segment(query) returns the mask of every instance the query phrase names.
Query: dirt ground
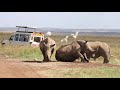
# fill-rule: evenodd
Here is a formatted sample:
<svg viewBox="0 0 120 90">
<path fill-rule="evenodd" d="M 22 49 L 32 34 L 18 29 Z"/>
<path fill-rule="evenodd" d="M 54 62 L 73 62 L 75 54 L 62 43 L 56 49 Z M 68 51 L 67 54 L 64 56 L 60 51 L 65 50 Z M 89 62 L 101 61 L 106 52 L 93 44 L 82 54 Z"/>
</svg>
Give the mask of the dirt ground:
<svg viewBox="0 0 120 90">
<path fill-rule="evenodd" d="M 99 63 L 80 63 L 79 61 L 73 62 L 55 62 L 57 61 L 52 62 L 32 61 L 23 61 L 19 60 L 11 59 L 1 56 L 0 57 L 0 78 L 49 78 L 49 75 L 47 74 L 47 70 L 63 70 L 65 68 L 76 68 L 80 67 L 84 68 L 91 67 L 97 67 L 102 66 L 105 64 Z M 116 67 L 120 67 L 119 65 L 117 65 L 107 64 L 107 66 L 111 67 L 116 66 Z"/>
</svg>

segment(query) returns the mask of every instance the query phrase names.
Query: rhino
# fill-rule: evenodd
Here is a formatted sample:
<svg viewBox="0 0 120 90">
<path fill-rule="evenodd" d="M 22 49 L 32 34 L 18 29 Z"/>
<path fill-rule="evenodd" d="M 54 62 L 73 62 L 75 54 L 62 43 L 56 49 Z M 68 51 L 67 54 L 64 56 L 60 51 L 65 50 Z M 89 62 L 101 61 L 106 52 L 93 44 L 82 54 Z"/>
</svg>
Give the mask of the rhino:
<svg viewBox="0 0 120 90">
<path fill-rule="evenodd" d="M 54 40 L 49 37 L 47 37 L 47 38 L 40 42 L 39 46 L 41 51 L 43 55 L 43 59 L 44 57 L 43 61 L 48 62 L 52 61 L 51 60 L 51 57 L 56 47 L 56 44 Z"/>
<path fill-rule="evenodd" d="M 83 40 L 77 40 L 79 41 L 75 41 L 70 44 L 64 45 L 63 44 L 60 48 L 59 47 L 56 51 L 55 57 L 57 61 L 72 62 L 76 60 L 77 59 L 81 58 L 81 61 L 84 62 L 89 62 L 89 61 L 86 56 L 84 52 L 88 50 L 90 52 L 94 52 L 87 44 L 87 48 L 86 45 L 87 41 Z"/>
<path fill-rule="evenodd" d="M 92 52 L 92 53 L 88 51 L 87 53 L 86 51 L 86 55 L 88 59 L 93 58 L 94 58 L 95 61 L 96 59 L 96 58 L 100 57 L 101 55 L 104 59 L 103 63 L 106 64 L 104 63 L 109 63 L 110 57 L 111 55 L 112 57 L 111 53 L 111 49 L 109 45 L 103 42 L 96 41 L 94 42 L 88 42 L 86 45 L 90 46 L 94 51 L 95 49 L 95 52 Z"/>
</svg>

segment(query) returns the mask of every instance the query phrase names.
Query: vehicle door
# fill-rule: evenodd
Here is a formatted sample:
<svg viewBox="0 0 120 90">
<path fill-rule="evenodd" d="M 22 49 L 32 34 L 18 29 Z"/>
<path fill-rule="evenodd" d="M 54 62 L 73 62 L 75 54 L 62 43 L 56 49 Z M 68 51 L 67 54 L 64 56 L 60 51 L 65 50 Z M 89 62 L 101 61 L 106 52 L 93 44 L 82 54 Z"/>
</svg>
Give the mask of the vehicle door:
<svg viewBox="0 0 120 90">
<path fill-rule="evenodd" d="M 15 38 L 10 38 L 9 40 L 11 44 L 18 44 L 19 42 L 19 34 L 15 34 L 14 37 Z"/>
<path fill-rule="evenodd" d="M 14 39 L 15 40 L 11 41 L 11 44 L 15 44 L 22 45 L 28 44 L 29 39 L 29 35 L 23 34 L 15 34 Z"/>
<path fill-rule="evenodd" d="M 19 43 L 20 45 L 24 45 L 29 44 L 29 35 L 27 34 L 20 34 L 19 37 Z"/>
</svg>

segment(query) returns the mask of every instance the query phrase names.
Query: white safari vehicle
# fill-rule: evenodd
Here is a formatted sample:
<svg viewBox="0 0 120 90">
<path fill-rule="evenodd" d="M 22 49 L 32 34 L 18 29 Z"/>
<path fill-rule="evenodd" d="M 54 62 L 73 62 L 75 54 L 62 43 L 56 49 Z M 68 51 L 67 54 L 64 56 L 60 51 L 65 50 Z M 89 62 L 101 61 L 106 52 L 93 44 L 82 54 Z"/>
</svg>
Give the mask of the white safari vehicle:
<svg viewBox="0 0 120 90">
<path fill-rule="evenodd" d="M 30 45 L 34 47 L 37 47 L 40 43 L 43 39 L 44 41 L 44 34 L 39 32 L 35 32 L 36 28 L 33 28 L 25 26 L 15 26 L 18 27 L 18 31 L 14 32 L 10 37 L 9 40 L 2 40 L 1 43 L 3 45 L 16 45 L 14 44 L 19 45 Z M 27 31 L 31 29 L 34 29 L 34 31 L 30 32 L 32 31 Z M 22 30 L 20 30 L 20 28 L 25 29 L 24 31 Z"/>
</svg>

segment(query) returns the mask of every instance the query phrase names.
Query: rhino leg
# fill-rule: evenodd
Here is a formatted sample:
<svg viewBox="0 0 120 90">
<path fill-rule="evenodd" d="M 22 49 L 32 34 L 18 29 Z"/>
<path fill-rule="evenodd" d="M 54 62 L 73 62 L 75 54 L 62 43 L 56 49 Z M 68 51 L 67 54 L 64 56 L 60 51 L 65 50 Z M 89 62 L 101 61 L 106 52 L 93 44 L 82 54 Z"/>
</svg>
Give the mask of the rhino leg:
<svg viewBox="0 0 120 90">
<path fill-rule="evenodd" d="M 109 63 L 109 58 L 110 57 L 106 56 L 105 55 L 103 64 L 105 64 Z"/>
<path fill-rule="evenodd" d="M 109 61 L 108 58 L 104 58 L 104 62 L 102 63 L 106 64 L 110 62 Z"/>
<path fill-rule="evenodd" d="M 44 50 L 42 48 L 41 52 L 42 50 L 43 58 L 44 63 L 45 62 L 49 62 L 50 60 L 47 59 L 47 55 L 46 55 Z"/>
<path fill-rule="evenodd" d="M 93 57 L 92 57 L 96 62 L 96 59 L 100 57 L 101 55 L 99 53 L 95 53 Z"/>
<path fill-rule="evenodd" d="M 50 59 L 54 51 L 54 47 L 51 51 L 51 54 Z"/>
<path fill-rule="evenodd" d="M 93 58 L 91 56 L 93 55 L 90 53 L 86 53 L 86 55 L 89 61 L 91 59 L 89 58 Z"/>
<path fill-rule="evenodd" d="M 100 53 L 100 57 L 101 55 L 104 59 L 103 64 L 105 64 L 109 63 L 109 61 L 110 57 L 109 59 L 110 54 L 108 52 L 104 51 Z"/>
<path fill-rule="evenodd" d="M 89 62 L 89 58 L 88 60 L 87 56 L 85 52 L 83 55 L 86 62 Z"/>
<path fill-rule="evenodd" d="M 51 60 L 45 59 L 42 61 L 47 62 L 51 62 Z"/>
<path fill-rule="evenodd" d="M 49 62 L 50 61 L 47 56 L 46 54 L 43 55 L 44 57 L 43 61 L 45 62 Z"/>
<path fill-rule="evenodd" d="M 51 62 L 51 61 L 46 54 L 45 57 L 43 61 L 46 62 Z"/>
<path fill-rule="evenodd" d="M 47 59 L 45 55 L 45 53 L 43 53 L 43 57 L 44 57 L 43 61 L 45 62 L 49 62 L 51 61 Z"/>
<path fill-rule="evenodd" d="M 86 55 L 85 57 L 83 53 L 82 55 L 79 51 L 78 54 L 81 59 L 81 62 L 86 62 L 86 59 L 85 61 L 86 57 Z"/>
<path fill-rule="evenodd" d="M 43 61 L 45 61 L 45 54 L 44 49 L 40 48 L 41 51 L 43 55 Z"/>
</svg>

